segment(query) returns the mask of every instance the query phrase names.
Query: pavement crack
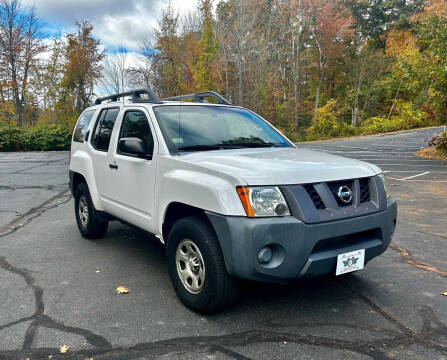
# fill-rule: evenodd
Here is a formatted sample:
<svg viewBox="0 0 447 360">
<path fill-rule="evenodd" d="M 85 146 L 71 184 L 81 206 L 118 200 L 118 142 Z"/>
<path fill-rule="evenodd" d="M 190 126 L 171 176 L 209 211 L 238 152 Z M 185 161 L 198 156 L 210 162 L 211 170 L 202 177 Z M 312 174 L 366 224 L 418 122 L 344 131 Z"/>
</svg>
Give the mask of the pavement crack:
<svg viewBox="0 0 447 360">
<path fill-rule="evenodd" d="M 417 268 L 430 272 L 437 274 L 443 277 L 447 277 L 447 271 L 442 270 L 430 265 L 420 262 L 416 261 L 412 256 L 409 251 L 393 242 L 391 243 L 390 244 L 390 248 L 399 252 L 404 261 L 408 264 Z"/>
<path fill-rule="evenodd" d="M 64 184 L 43 185 L 18 185 L 12 186 L 0 185 L 0 190 L 13 190 L 11 191 L 20 190 L 35 190 L 33 189 L 40 190 L 46 190 L 50 191 L 62 188 L 66 188 L 67 187 L 67 183 L 62 183 Z"/>
<path fill-rule="evenodd" d="M 251 360 L 251 358 L 245 356 L 239 353 L 219 345 L 215 345 L 211 348 L 214 350 L 230 357 L 236 360 Z"/>
<path fill-rule="evenodd" d="M 424 232 L 424 231 L 417 230 L 416 232 L 417 232 L 427 235 L 438 237 L 443 239 L 447 239 L 447 236 L 445 236 L 441 235 L 428 232 Z"/>
<path fill-rule="evenodd" d="M 40 216 L 44 213 L 49 210 L 57 207 L 70 201 L 71 199 L 71 195 L 67 196 L 69 192 L 69 189 L 65 189 L 55 195 L 38 206 L 30 209 L 29 211 L 18 217 L 9 223 L 2 227 L 0 227 L 0 238 L 11 234 L 30 223 L 34 219 Z M 57 201 L 64 196 L 68 197 L 62 201 Z"/>
<path fill-rule="evenodd" d="M 9 323 L 4 325 L 0 326 L 0 330 L 7 328 L 20 323 L 32 320 L 32 321 L 26 331 L 23 344 L 23 349 L 30 349 L 33 343 L 36 333 L 36 329 L 40 326 L 54 329 L 69 333 L 83 336 L 92 346 L 102 348 L 112 348 L 112 346 L 108 340 L 101 336 L 92 332 L 89 330 L 77 327 L 68 326 L 51 318 L 49 315 L 44 314 L 45 309 L 43 299 L 43 290 L 36 282 L 30 271 L 25 269 L 16 267 L 6 261 L 5 257 L 0 257 L 0 268 L 4 270 L 20 276 L 23 278 L 28 287 L 30 287 L 34 294 L 35 310 L 33 315 Z"/>
<path fill-rule="evenodd" d="M 447 349 L 435 342 L 439 337 L 447 335 L 445 325 L 440 322 L 429 308 L 424 308 L 421 314 L 424 318 L 424 325 L 420 332 L 414 332 L 407 328 L 398 335 L 393 337 L 371 340 L 352 341 L 298 333 L 284 332 L 269 330 L 254 330 L 217 336 L 182 337 L 152 342 L 141 343 L 128 347 L 120 347 L 112 349 L 97 348 L 74 351 L 64 355 L 65 359 L 84 359 L 88 357 L 93 357 L 97 360 L 128 359 L 134 359 L 139 357 L 154 358 L 173 353 L 205 352 L 214 353 L 218 351 L 238 360 L 247 360 L 248 358 L 228 348 L 229 347 L 240 347 L 265 343 L 284 343 L 322 347 L 337 350 L 349 351 L 365 355 L 378 360 L 392 359 L 388 355 L 392 349 L 411 346 L 415 343 L 447 354 Z M 47 359 L 49 355 L 57 353 L 57 349 L 44 348 L 40 349 L 19 350 L 0 352 L 0 359 L 12 359 L 16 356 L 24 357 L 28 356 L 33 359 Z M 432 327 L 433 322 L 437 327 Z"/>
</svg>

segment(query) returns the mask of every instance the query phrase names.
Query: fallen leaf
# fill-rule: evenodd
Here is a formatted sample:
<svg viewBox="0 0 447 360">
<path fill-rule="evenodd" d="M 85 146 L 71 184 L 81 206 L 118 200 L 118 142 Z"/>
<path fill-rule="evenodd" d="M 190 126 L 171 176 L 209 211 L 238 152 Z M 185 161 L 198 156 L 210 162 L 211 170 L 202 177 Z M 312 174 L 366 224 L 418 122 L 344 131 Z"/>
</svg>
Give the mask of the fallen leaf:
<svg viewBox="0 0 447 360">
<path fill-rule="evenodd" d="M 447 296 L 447 291 L 440 294 L 444 295 L 442 296 Z"/>
<path fill-rule="evenodd" d="M 130 289 L 126 287 L 122 286 L 118 286 L 116 290 L 116 293 L 119 294 L 128 294 L 130 291 Z"/>
<path fill-rule="evenodd" d="M 94 272 L 99 273 L 100 273 L 100 270 L 98 269 Z"/>
<path fill-rule="evenodd" d="M 70 347 L 66 345 L 62 345 L 59 349 L 61 354 L 67 353 L 67 351 L 68 351 Z"/>
<path fill-rule="evenodd" d="M 92 357 L 88 358 L 84 359 L 86 360 L 94 360 L 94 358 Z"/>
</svg>

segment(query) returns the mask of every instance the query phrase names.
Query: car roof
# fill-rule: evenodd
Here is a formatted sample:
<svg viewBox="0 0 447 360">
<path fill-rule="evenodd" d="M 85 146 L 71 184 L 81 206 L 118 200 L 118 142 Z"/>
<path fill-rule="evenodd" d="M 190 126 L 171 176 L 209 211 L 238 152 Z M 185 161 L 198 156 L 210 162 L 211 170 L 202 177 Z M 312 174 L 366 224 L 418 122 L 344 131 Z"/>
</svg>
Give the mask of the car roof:
<svg viewBox="0 0 447 360">
<path fill-rule="evenodd" d="M 106 102 L 88 107 L 84 111 L 94 110 L 106 108 L 119 107 L 144 107 L 149 108 L 161 106 L 177 105 L 186 106 L 207 106 L 230 107 L 237 107 L 239 106 L 231 105 L 214 103 L 204 102 L 178 101 L 163 101 L 159 103 L 141 102 L 135 103 L 129 100 L 119 101 L 114 101 Z"/>
</svg>

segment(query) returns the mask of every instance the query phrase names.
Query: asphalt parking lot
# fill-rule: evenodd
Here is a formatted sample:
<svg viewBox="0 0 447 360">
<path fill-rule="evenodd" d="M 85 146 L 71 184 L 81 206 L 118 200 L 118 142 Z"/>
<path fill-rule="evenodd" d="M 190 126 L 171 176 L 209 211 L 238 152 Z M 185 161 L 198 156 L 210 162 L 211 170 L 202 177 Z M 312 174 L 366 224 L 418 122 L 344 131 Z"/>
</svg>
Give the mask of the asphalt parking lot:
<svg viewBox="0 0 447 360">
<path fill-rule="evenodd" d="M 447 296 L 441 295 L 447 288 L 447 162 L 421 159 L 412 154 L 441 128 L 381 136 L 308 143 L 299 145 L 368 161 L 379 165 L 386 173 L 392 194 L 399 206 L 398 226 L 390 249 L 367 265 L 364 271 L 340 278 L 324 277 L 280 285 L 244 283 L 240 301 L 233 307 L 212 316 L 197 315 L 181 305 L 169 281 L 163 247 L 149 235 L 118 222 L 112 223 L 105 239 L 89 242 L 80 236 L 75 223 L 72 199 L 67 187 L 68 153 L 0 153 L 0 359 L 239 359 L 447 359 Z M 130 295 L 115 295 L 115 289 L 120 285 L 130 287 Z M 70 347 L 65 355 L 58 352 L 62 344 Z"/>
</svg>

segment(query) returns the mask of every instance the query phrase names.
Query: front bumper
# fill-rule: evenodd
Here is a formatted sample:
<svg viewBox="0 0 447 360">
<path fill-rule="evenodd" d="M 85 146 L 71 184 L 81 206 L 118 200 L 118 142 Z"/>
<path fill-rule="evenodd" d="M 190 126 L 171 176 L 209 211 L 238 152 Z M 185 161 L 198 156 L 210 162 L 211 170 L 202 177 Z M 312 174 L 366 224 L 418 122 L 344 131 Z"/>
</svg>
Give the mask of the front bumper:
<svg viewBox="0 0 447 360">
<path fill-rule="evenodd" d="M 272 282 L 295 278 L 316 276 L 331 273 L 335 274 L 337 255 L 360 249 L 365 249 L 365 264 L 373 258 L 384 252 L 388 247 L 395 229 L 397 213 L 397 206 L 394 200 L 388 199 L 385 211 L 368 215 L 340 220 L 315 224 L 307 224 L 294 217 L 254 218 L 225 216 L 207 212 L 207 215 L 217 234 L 223 253 L 227 270 L 229 274 L 235 277 L 252 280 Z M 268 244 L 274 249 L 273 260 L 264 266 L 259 263 L 257 257 L 258 251 Z"/>
</svg>

